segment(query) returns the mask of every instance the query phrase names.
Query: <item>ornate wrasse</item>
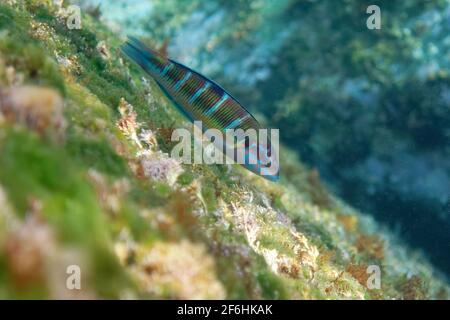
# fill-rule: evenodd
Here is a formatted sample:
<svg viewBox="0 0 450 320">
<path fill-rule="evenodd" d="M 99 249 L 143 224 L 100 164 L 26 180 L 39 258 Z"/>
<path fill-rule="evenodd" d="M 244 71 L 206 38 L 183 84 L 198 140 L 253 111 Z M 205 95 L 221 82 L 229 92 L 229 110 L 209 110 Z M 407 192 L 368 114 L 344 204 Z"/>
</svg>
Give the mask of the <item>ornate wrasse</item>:
<svg viewBox="0 0 450 320">
<path fill-rule="evenodd" d="M 203 127 L 218 129 L 223 132 L 229 129 L 240 129 L 245 130 L 253 129 L 258 133 L 261 127 L 257 121 L 235 98 L 216 83 L 197 72 L 182 64 L 168 58 L 158 52 L 147 47 L 137 39 L 129 37 L 128 41 L 121 47 L 122 51 L 151 75 L 162 90 L 184 115 L 192 121 L 202 121 Z M 244 165 L 247 169 L 272 181 L 277 181 L 279 177 L 278 157 L 271 146 L 271 142 L 267 135 L 266 140 L 259 137 L 256 145 L 240 141 L 245 153 Z"/>
</svg>

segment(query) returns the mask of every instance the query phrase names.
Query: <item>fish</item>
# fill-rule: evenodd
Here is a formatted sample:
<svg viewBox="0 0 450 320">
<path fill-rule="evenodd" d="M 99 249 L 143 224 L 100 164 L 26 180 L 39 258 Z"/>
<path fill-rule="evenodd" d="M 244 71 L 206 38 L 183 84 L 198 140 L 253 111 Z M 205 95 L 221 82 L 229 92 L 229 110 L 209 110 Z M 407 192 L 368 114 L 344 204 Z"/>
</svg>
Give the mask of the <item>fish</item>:
<svg viewBox="0 0 450 320">
<path fill-rule="evenodd" d="M 174 104 L 179 111 L 192 122 L 201 121 L 204 129 L 217 129 L 224 133 L 227 129 L 240 129 L 244 130 L 253 129 L 258 133 L 262 127 L 250 112 L 235 98 L 218 84 L 200 73 L 170 58 L 158 51 L 150 48 L 134 37 L 128 37 L 127 41 L 121 46 L 121 51 L 153 78 L 164 93 Z M 279 170 L 278 159 L 268 135 L 265 140 L 258 137 L 258 143 L 250 145 L 248 141 L 240 140 L 237 144 L 244 148 L 245 158 L 242 164 L 248 170 L 271 181 L 279 181 Z"/>
</svg>

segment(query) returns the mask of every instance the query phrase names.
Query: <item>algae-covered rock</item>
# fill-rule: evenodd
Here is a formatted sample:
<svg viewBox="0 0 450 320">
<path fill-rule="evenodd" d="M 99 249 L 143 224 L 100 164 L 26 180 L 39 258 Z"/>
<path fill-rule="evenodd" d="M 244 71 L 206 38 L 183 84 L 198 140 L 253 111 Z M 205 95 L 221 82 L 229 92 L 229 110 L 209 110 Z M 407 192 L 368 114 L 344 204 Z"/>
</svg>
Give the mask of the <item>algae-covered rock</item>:
<svg viewBox="0 0 450 320">
<path fill-rule="evenodd" d="M 287 148 L 281 160 L 282 176 L 279 183 L 270 182 L 236 166 L 183 165 L 170 157 L 172 129 L 186 126 L 185 120 L 151 80 L 142 80 L 142 72 L 123 59 L 118 49 L 123 39 L 92 15 L 82 13 L 82 29 L 69 29 L 60 13 L 67 4 L 50 1 L 17 0 L 0 3 L 0 298 L 133 298 L 222 299 L 226 298 L 291 299 L 371 299 L 448 298 L 450 291 L 446 279 L 435 270 L 420 253 L 411 250 L 368 216 L 349 207 L 329 192 L 321 183 L 317 172 L 308 170 Z M 371 279 L 373 266 L 382 272 L 379 287 Z"/>
<path fill-rule="evenodd" d="M 42 133 L 49 127 L 53 128 L 57 132 L 64 132 L 65 120 L 63 116 L 63 101 L 59 93 L 53 89 L 41 87 L 25 86 L 16 86 L 0 91 L 0 110 L 4 119 L 11 122 L 20 122 L 25 124 L 32 129 Z"/>
</svg>

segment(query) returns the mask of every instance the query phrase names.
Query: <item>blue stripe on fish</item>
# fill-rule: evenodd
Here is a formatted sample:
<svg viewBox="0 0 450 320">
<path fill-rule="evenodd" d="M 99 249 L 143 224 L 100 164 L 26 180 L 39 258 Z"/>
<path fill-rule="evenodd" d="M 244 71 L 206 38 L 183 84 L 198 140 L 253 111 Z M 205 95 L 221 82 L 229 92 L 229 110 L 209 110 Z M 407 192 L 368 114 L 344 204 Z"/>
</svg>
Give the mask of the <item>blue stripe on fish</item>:
<svg viewBox="0 0 450 320">
<path fill-rule="evenodd" d="M 194 95 L 190 98 L 188 102 L 191 103 L 193 103 L 204 91 L 208 89 L 211 85 L 210 83 L 206 83 L 203 87 L 197 90 Z"/>
<path fill-rule="evenodd" d="M 164 68 L 161 73 L 161 75 L 160 73 L 161 77 L 164 77 L 168 71 L 172 68 L 173 64 L 172 63 L 168 63 Z"/>
<path fill-rule="evenodd" d="M 244 116 L 244 117 L 236 119 L 229 124 L 225 129 L 232 129 L 239 125 L 242 122 L 250 116 L 248 114 Z"/>
<path fill-rule="evenodd" d="M 205 112 L 205 116 L 208 116 L 213 113 L 229 98 L 228 94 L 225 93 L 219 101 L 213 106 L 208 110 Z"/>
<path fill-rule="evenodd" d="M 191 72 L 188 72 L 181 80 L 177 81 L 177 82 L 174 87 L 175 90 L 178 90 L 189 78 L 192 74 Z"/>
</svg>

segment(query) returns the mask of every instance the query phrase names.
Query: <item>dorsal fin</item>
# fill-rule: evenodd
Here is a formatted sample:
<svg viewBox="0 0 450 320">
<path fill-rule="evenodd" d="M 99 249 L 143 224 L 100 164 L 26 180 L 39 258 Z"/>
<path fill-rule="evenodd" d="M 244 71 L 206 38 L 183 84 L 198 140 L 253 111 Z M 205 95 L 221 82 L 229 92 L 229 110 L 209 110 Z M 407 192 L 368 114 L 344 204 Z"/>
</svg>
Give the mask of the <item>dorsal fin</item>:
<svg viewBox="0 0 450 320">
<path fill-rule="evenodd" d="M 166 38 L 158 50 L 158 51 L 160 54 L 162 56 L 167 59 L 168 57 L 168 50 L 169 40 L 170 39 Z"/>
<path fill-rule="evenodd" d="M 147 57 L 154 56 L 154 55 L 159 56 L 165 59 L 168 59 L 168 50 L 169 40 L 167 37 L 162 44 L 159 49 L 153 49 L 144 44 L 143 42 L 134 37 L 130 36 L 128 36 L 127 43 L 136 49 L 140 51 L 141 51 L 142 54 L 147 55 Z"/>
</svg>

